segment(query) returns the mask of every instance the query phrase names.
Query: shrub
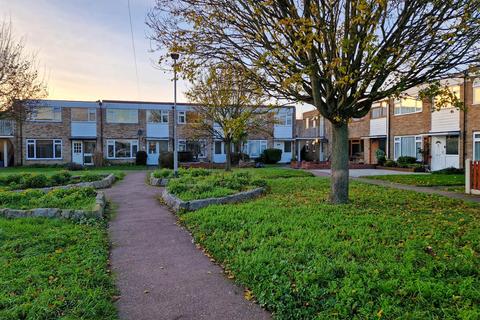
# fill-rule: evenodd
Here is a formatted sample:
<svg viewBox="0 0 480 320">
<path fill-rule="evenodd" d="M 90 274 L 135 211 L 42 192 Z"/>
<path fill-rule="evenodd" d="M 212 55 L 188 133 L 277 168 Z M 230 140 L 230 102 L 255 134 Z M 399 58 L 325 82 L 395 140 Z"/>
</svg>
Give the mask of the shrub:
<svg viewBox="0 0 480 320">
<path fill-rule="evenodd" d="M 135 161 L 136 165 L 146 165 L 147 163 L 147 153 L 144 151 L 138 151 L 136 154 L 136 159 Z"/>
<path fill-rule="evenodd" d="M 274 164 L 280 161 L 281 160 L 282 150 L 273 148 L 268 148 L 270 149 L 265 149 L 262 155 L 263 155 L 263 159 L 265 163 L 270 164 Z"/>
<path fill-rule="evenodd" d="M 250 159 L 249 155 L 244 153 L 238 152 L 231 154 L 231 163 L 235 165 L 239 164 L 240 160 L 245 161 L 251 160 Z"/>
<path fill-rule="evenodd" d="M 402 157 L 398 157 L 397 161 L 398 165 L 402 166 L 410 164 L 412 164 L 416 163 L 416 159 L 415 157 L 407 156 L 400 156 Z"/>
<path fill-rule="evenodd" d="M 72 177 L 72 174 L 69 172 L 65 170 L 62 171 L 57 173 L 56 173 L 49 177 L 52 185 L 63 185 L 67 184 L 71 181 Z"/>
<path fill-rule="evenodd" d="M 386 160 L 386 156 L 384 151 L 380 149 L 377 149 L 375 152 L 375 153 L 377 160 L 378 164 L 383 166 Z"/>
<path fill-rule="evenodd" d="M 91 182 L 101 180 L 103 177 L 103 175 L 96 173 L 88 173 L 84 175 L 81 175 L 80 177 L 80 181 L 83 182 Z"/>
<path fill-rule="evenodd" d="M 211 174 L 211 171 L 203 168 L 190 168 L 188 169 L 180 169 L 180 171 L 179 171 L 181 175 L 190 175 L 191 177 L 208 176 Z"/>
<path fill-rule="evenodd" d="M 393 160 L 386 160 L 384 164 L 385 167 L 396 167 L 397 165 L 397 163 Z"/>
<path fill-rule="evenodd" d="M 173 176 L 173 172 L 171 169 L 165 168 L 161 168 L 163 169 L 156 170 L 153 172 L 153 176 L 156 178 L 160 179 L 165 178 L 169 178 Z"/>
<path fill-rule="evenodd" d="M 85 168 L 81 165 L 77 163 L 72 162 L 65 164 L 65 168 L 70 171 L 79 171 L 84 169 Z"/>
<path fill-rule="evenodd" d="M 193 153 L 190 151 L 179 151 L 178 154 L 178 161 L 181 162 L 192 162 L 194 160 Z"/>
<path fill-rule="evenodd" d="M 48 180 L 47 176 L 43 174 L 35 174 L 25 175 L 21 183 L 23 189 L 32 188 L 42 188 L 47 186 L 49 181 Z"/>
<path fill-rule="evenodd" d="M 165 153 L 160 153 L 159 160 L 159 167 L 162 168 L 168 168 L 173 169 L 173 153 L 171 152 L 163 152 Z"/>
</svg>

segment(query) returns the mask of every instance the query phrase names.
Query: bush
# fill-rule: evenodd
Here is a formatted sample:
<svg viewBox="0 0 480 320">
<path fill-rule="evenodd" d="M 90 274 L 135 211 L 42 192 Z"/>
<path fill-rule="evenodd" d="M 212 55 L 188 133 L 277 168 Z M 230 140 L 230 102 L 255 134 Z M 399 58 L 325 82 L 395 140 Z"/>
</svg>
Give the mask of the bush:
<svg viewBox="0 0 480 320">
<path fill-rule="evenodd" d="M 32 173 L 34 174 L 26 174 L 22 175 L 22 180 L 20 181 L 20 185 L 22 189 L 33 188 L 42 188 L 47 186 L 49 181 L 49 180 L 46 175 L 42 174 L 38 174 Z"/>
<path fill-rule="evenodd" d="M 144 151 L 138 151 L 136 154 L 136 159 L 135 161 L 136 165 L 146 165 L 147 163 L 147 153 Z"/>
<path fill-rule="evenodd" d="M 194 160 L 193 153 L 190 151 L 179 151 L 178 154 L 178 161 L 181 162 L 192 162 Z"/>
<path fill-rule="evenodd" d="M 65 169 L 69 170 L 70 171 L 79 171 L 84 169 L 83 165 L 82 165 L 72 162 L 65 164 Z"/>
<path fill-rule="evenodd" d="M 240 160 L 245 161 L 251 160 L 250 159 L 249 155 L 244 153 L 238 152 L 231 154 L 231 163 L 235 165 L 239 164 Z"/>
<path fill-rule="evenodd" d="M 268 164 L 274 164 L 280 161 L 281 160 L 282 150 L 273 148 L 268 148 L 270 149 L 265 149 L 262 155 L 264 162 Z"/>
<path fill-rule="evenodd" d="M 153 172 L 153 176 L 158 179 L 167 178 L 169 178 L 173 176 L 173 172 L 171 169 L 165 168 L 161 168 L 163 169 L 156 170 Z"/>
<path fill-rule="evenodd" d="M 397 162 L 399 166 L 405 166 L 403 165 L 413 164 L 417 161 L 415 157 L 407 156 L 400 156 L 402 157 L 398 157 Z"/>
<path fill-rule="evenodd" d="M 397 165 L 397 163 L 393 160 L 386 160 L 384 164 L 385 167 L 396 167 Z"/>
<path fill-rule="evenodd" d="M 384 151 L 380 149 L 377 149 L 375 152 L 375 153 L 377 160 L 378 164 L 382 166 L 384 165 L 386 160 L 386 156 Z"/>
<path fill-rule="evenodd" d="M 457 168 L 453 167 L 449 167 L 441 170 L 433 171 L 432 174 L 464 174 L 464 169 Z"/>
<path fill-rule="evenodd" d="M 103 175 L 96 173 L 87 173 L 87 174 L 80 176 L 80 181 L 83 182 L 91 182 L 101 180 L 103 177 Z"/>
<path fill-rule="evenodd" d="M 165 153 L 160 153 L 159 160 L 159 167 L 162 168 L 168 168 L 173 169 L 173 153 L 171 152 L 163 152 Z"/>
<path fill-rule="evenodd" d="M 72 174 L 69 172 L 65 170 L 54 174 L 50 177 L 51 184 L 54 185 L 63 185 L 67 184 L 71 181 L 72 177 Z"/>
</svg>

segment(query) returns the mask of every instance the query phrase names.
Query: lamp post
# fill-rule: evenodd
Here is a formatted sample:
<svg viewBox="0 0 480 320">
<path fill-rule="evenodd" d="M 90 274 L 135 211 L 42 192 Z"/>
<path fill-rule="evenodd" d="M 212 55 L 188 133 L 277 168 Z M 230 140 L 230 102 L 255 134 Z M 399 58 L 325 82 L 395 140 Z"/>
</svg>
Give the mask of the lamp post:
<svg viewBox="0 0 480 320">
<path fill-rule="evenodd" d="M 177 122 L 177 113 L 176 109 L 177 101 L 177 77 L 176 64 L 178 57 L 179 59 L 179 54 L 177 53 L 171 53 L 170 56 L 173 59 L 174 63 L 174 94 L 173 117 L 173 163 L 174 177 L 178 176 L 178 153 L 177 146 L 178 148 L 177 141 L 177 132 L 176 128 Z"/>
</svg>

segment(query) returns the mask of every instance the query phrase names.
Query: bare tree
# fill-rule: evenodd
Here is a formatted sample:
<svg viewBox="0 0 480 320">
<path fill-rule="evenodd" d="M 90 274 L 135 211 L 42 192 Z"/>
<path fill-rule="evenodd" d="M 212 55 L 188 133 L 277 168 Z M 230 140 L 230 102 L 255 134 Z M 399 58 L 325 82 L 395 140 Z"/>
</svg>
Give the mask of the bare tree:
<svg viewBox="0 0 480 320">
<path fill-rule="evenodd" d="M 271 113 L 274 108 L 274 105 L 267 105 L 263 90 L 253 81 L 246 77 L 241 68 L 227 65 L 218 65 L 207 70 L 194 81 L 192 87 L 186 94 L 190 101 L 196 104 L 194 108 L 195 120 L 189 123 L 189 128 L 193 137 L 211 139 L 224 142 L 226 161 L 225 170 L 231 170 L 231 148 L 234 143 L 239 143 L 247 134 L 267 132 L 269 125 L 275 123 Z"/>
<path fill-rule="evenodd" d="M 10 119 L 16 122 L 19 135 L 19 145 L 22 146 L 22 129 L 23 123 L 29 115 L 32 104 L 38 99 L 46 96 L 46 85 L 38 71 L 35 56 L 31 55 L 25 53 L 25 45 L 23 40 L 18 40 L 13 37 L 11 23 L 3 22 L 0 26 L 0 117 L 6 119 Z M 20 156 L 24 152 L 20 149 Z"/>
<path fill-rule="evenodd" d="M 335 203 L 348 202 L 348 121 L 353 117 L 360 118 L 368 113 L 373 102 L 397 94 L 412 87 L 438 79 L 468 64 L 480 62 L 480 2 L 476 0 L 339 0 L 335 1 L 313 0 L 279 0 L 263 1 L 241 0 L 157 0 L 156 5 L 146 19 L 159 50 L 167 48 L 184 54 L 185 58 L 181 66 L 188 76 L 193 76 L 195 68 L 223 61 L 234 61 L 253 73 L 251 77 L 273 97 L 284 98 L 313 105 L 332 123 L 332 172 L 331 201 Z"/>
</svg>

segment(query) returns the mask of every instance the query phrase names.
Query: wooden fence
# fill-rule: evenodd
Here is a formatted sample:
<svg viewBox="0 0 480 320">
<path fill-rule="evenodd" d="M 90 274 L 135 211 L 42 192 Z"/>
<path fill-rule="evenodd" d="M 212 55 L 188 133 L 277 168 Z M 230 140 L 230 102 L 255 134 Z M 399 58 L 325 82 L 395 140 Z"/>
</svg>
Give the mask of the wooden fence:
<svg viewBox="0 0 480 320">
<path fill-rule="evenodd" d="M 469 194 L 480 194 L 480 161 L 472 161 L 468 159 L 467 158 L 465 165 L 466 172 L 465 173 L 465 192 Z"/>
</svg>

